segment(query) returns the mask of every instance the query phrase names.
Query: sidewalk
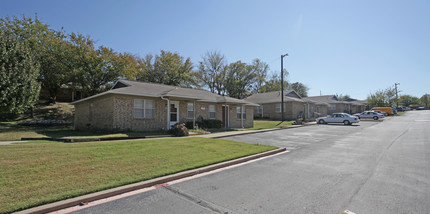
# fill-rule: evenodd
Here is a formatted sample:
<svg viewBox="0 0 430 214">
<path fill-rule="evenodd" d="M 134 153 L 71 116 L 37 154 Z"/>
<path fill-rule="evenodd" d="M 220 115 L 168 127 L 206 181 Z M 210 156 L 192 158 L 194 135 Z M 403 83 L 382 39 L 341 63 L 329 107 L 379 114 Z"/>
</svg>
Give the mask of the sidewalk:
<svg viewBox="0 0 430 214">
<path fill-rule="evenodd" d="M 259 133 L 273 131 L 281 130 L 286 129 L 296 128 L 310 125 L 314 125 L 317 123 L 315 122 L 307 122 L 309 123 L 304 123 L 301 125 L 290 125 L 285 128 L 274 128 L 270 129 L 252 130 L 248 130 L 230 131 L 215 133 L 200 135 L 195 135 L 191 137 L 194 137 L 213 138 L 220 138 L 232 136 Z"/>
</svg>

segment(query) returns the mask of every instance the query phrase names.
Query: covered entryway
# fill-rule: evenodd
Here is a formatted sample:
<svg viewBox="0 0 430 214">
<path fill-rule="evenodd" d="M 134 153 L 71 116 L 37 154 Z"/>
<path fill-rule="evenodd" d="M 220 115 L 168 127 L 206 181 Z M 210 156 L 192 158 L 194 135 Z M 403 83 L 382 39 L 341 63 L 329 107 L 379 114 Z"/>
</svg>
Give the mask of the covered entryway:
<svg viewBox="0 0 430 214">
<path fill-rule="evenodd" d="M 222 125 L 224 128 L 228 128 L 229 126 L 229 113 L 228 115 L 229 110 L 229 106 L 227 105 L 223 105 L 222 108 Z"/>
<path fill-rule="evenodd" d="M 179 101 L 170 101 L 170 105 L 169 108 L 170 112 L 169 119 L 170 123 L 170 127 L 177 123 L 179 123 Z"/>
</svg>

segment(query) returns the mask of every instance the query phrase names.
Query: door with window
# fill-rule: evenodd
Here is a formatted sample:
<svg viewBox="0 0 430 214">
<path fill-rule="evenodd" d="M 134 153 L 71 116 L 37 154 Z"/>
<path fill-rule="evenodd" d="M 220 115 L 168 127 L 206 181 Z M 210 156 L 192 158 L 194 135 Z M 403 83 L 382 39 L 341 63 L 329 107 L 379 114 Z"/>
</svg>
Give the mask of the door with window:
<svg viewBox="0 0 430 214">
<path fill-rule="evenodd" d="M 169 105 L 170 110 L 170 114 L 169 118 L 170 122 L 170 126 L 175 125 L 173 124 L 179 123 L 179 101 L 170 101 L 170 107 Z"/>
</svg>

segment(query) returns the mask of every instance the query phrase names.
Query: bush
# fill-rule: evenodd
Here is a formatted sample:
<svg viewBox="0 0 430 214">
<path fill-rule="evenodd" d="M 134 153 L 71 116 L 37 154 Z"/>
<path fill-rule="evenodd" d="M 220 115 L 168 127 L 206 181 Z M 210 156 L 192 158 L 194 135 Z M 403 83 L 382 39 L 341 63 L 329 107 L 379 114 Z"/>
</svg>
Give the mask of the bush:
<svg viewBox="0 0 430 214">
<path fill-rule="evenodd" d="M 178 137 L 183 136 L 188 136 L 189 134 L 189 132 L 187 128 L 184 123 L 180 124 L 177 124 L 173 125 L 171 129 L 170 128 L 169 133 L 173 135 L 174 136 Z"/>
<path fill-rule="evenodd" d="M 210 129 L 218 129 L 222 128 L 222 121 L 220 120 L 204 120 L 204 127 Z"/>
<path fill-rule="evenodd" d="M 201 120 L 196 120 L 195 124 L 198 128 L 205 129 L 218 129 L 222 128 L 222 122 L 223 121 L 219 120 L 208 119 L 210 120 L 203 119 L 199 119 Z M 194 129 L 193 125 L 193 121 L 188 121 L 186 122 L 185 123 L 185 127 L 189 129 Z"/>
</svg>

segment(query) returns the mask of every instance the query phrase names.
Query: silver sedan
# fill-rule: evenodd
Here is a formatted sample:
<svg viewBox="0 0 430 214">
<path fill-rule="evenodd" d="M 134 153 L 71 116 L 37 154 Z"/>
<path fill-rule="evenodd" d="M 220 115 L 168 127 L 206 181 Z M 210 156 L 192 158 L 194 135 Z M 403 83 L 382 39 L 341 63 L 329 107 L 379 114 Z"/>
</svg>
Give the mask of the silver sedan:
<svg viewBox="0 0 430 214">
<path fill-rule="evenodd" d="M 366 118 L 366 119 L 370 119 L 379 120 L 380 118 L 384 118 L 385 117 L 384 115 L 377 112 L 371 111 L 365 111 L 363 112 L 358 114 L 354 114 L 354 116 L 356 116 L 361 119 Z"/>
<path fill-rule="evenodd" d="M 337 123 L 342 123 L 345 125 L 350 125 L 353 123 L 357 123 L 361 120 L 358 117 L 350 115 L 346 113 L 333 113 L 332 115 L 325 117 L 320 117 L 316 120 L 318 124 Z"/>
</svg>

